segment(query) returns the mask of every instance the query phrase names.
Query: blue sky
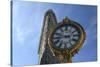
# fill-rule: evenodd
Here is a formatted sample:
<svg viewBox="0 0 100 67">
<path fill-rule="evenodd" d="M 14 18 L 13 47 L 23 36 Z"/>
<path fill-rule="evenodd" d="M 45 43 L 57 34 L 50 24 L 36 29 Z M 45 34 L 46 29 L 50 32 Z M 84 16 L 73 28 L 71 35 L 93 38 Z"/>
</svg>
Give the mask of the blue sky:
<svg viewBox="0 0 100 67">
<path fill-rule="evenodd" d="M 62 19 L 66 16 L 75 21 L 81 24 L 85 30 L 86 32 L 86 39 L 84 43 L 82 48 L 80 49 L 79 53 L 74 56 L 73 58 L 73 62 L 81 62 L 92 61 L 96 61 L 97 59 L 97 33 L 96 29 L 97 23 L 97 8 L 96 6 L 86 5 L 79 5 L 63 4 L 55 4 L 38 2 L 18 1 L 14 1 L 13 4 L 13 33 L 12 31 L 13 37 L 13 48 L 12 46 L 13 52 L 13 65 L 33 65 L 38 64 L 38 50 L 40 37 L 41 33 L 41 29 L 43 24 L 44 15 L 45 13 L 48 9 L 52 9 L 55 12 L 56 16 L 58 22 L 62 21 Z"/>
</svg>

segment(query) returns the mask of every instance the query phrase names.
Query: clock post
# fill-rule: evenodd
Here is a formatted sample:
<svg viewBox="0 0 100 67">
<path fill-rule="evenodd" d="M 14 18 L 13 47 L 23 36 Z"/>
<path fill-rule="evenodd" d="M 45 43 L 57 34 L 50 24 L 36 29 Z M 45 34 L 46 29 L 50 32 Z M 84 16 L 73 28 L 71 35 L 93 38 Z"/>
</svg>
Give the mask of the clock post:
<svg viewBox="0 0 100 67">
<path fill-rule="evenodd" d="M 84 30 L 82 26 L 76 22 L 69 19 L 70 18 L 65 17 L 63 21 L 59 23 L 58 23 L 56 27 L 52 28 L 52 31 L 50 32 L 49 39 L 48 38 L 49 42 L 48 40 L 50 47 L 52 47 L 53 50 L 52 50 L 57 58 L 62 62 L 60 63 L 72 63 L 72 57 L 77 53 L 78 53 L 79 50 L 82 46 L 85 39 L 85 37 L 86 35 Z"/>
</svg>

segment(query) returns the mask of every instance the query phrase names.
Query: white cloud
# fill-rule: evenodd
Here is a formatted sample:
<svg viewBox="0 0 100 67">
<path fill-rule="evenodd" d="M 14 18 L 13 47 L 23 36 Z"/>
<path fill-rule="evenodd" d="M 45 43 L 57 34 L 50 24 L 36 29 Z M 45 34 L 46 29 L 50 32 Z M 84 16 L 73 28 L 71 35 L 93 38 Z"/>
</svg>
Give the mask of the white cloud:
<svg viewBox="0 0 100 67">
<path fill-rule="evenodd" d="M 91 40 L 98 38 L 97 37 L 97 33 L 96 29 L 97 27 L 96 26 L 97 22 L 95 21 L 97 21 L 95 17 L 92 17 L 90 20 L 90 21 L 86 30 L 86 38 L 85 42 L 83 46 L 84 46 L 91 42 Z"/>
<path fill-rule="evenodd" d="M 23 43 L 25 39 L 25 34 L 20 28 L 16 28 L 16 39 L 19 43 Z"/>
</svg>

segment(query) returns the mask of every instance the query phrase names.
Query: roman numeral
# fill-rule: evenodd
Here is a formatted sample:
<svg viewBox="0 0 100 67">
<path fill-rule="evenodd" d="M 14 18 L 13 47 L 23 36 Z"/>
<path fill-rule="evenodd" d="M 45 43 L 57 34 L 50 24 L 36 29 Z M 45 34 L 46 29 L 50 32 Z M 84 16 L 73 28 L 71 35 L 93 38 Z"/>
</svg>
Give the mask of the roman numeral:
<svg viewBox="0 0 100 67">
<path fill-rule="evenodd" d="M 60 41 L 58 40 L 57 40 L 53 43 L 56 44 Z"/>
<path fill-rule="evenodd" d="M 60 48 L 63 42 L 61 40 L 60 43 L 58 47 Z"/>
<path fill-rule="evenodd" d="M 61 33 L 55 33 L 55 35 L 63 36 L 62 35 Z"/>
</svg>

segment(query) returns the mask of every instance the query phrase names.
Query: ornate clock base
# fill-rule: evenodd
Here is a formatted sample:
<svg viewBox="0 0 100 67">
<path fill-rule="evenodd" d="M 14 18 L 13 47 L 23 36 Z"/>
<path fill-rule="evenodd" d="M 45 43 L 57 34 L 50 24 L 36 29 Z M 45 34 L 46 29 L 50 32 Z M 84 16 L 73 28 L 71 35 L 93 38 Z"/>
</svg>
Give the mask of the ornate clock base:
<svg viewBox="0 0 100 67">
<path fill-rule="evenodd" d="M 72 63 L 72 60 L 70 55 L 58 55 L 58 57 L 57 57 L 61 63 Z"/>
</svg>

